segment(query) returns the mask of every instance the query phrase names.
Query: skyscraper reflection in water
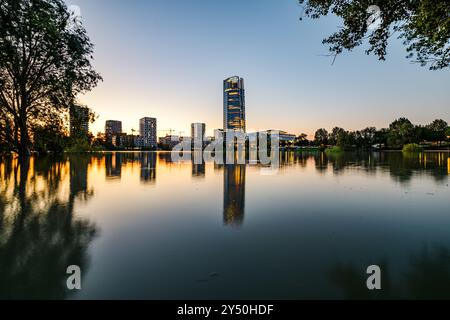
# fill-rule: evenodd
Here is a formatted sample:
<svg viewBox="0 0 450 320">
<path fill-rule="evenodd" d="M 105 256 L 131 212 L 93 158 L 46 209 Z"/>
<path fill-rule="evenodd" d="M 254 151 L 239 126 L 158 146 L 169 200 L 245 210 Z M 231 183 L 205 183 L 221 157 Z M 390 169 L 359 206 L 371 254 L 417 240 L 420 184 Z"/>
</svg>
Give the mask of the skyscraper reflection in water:
<svg viewBox="0 0 450 320">
<path fill-rule="evenodd" d="M 224 204 L 223 217 L 225 225 L 238 226 L 242 225 L 244 219 L 245 207 L 245 187 L 246 165 L 224 165 Z"/>
<path fill-rule="evenodd" d="M 155 182 L 156 178 L 156 153 L 152 152 L 148 153 L 142 153 L 140 157 L 141 165 L 141 182 L 147 183 L 151 182 Z"/>
<path fill-rule="evenodd" d="M 114 153 L 112 154 L 106 154 L 105 156 L 105 160 L 106 178 L 108 179 L 112 179 L 121 178 L 122 162 L 122 154 L 118 153 Z"/>
</svg>

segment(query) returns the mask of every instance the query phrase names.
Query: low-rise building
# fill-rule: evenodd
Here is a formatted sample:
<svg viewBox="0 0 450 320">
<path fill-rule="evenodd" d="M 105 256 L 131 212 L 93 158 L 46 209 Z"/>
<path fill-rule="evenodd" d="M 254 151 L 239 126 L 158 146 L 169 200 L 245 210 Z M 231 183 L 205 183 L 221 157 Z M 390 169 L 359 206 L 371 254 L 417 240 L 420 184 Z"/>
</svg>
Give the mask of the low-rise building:
<svg viewBox="0 0 450 320">
<path fill-rule="evenodd" d="M 180 137 L 175 135 L 166 135 L 165 137 L 161 137 L 159 138 L 159 142 L 162 146 L 163 147 L 168 149 L 172 149 L 177 145 L 180 143 Z"/>
</svg>

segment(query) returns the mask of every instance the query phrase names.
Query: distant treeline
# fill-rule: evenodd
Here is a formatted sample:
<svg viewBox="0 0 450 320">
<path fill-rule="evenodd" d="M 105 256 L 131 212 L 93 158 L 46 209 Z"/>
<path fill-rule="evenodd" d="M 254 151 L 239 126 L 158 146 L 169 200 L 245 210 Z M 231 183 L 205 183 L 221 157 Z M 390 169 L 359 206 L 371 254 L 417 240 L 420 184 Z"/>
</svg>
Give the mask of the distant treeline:
<svg viewBox="0 0 450 320">
<path fill-rule="evenodd" d="M 450 128 L 445 120 L 438 119 L 427 125 L 414 125 L 411 121 L 406 118 L 399 118 L 390 124 L 389 128 L 385 128 L 378 130 L 374 127 L 369 127 L 361 130 L 353 131 L 348 131 L 339 127 L 335 127 L 329 133 L 325 128 L 318 129 L 315 133 L 313 141 L 308 140 L 306 134 L 300 135 L 296 140 L 295 145 L 300 146 L 320 146 L 324 147 L 331 146 L 337 146 L 344 149 L 359 148 L 371 148 L 375 147 L 379 148 L 400 149 L 407 144 L 415 143 L 428 145 L 441 146 L 450 142 Z"/>
</svg>

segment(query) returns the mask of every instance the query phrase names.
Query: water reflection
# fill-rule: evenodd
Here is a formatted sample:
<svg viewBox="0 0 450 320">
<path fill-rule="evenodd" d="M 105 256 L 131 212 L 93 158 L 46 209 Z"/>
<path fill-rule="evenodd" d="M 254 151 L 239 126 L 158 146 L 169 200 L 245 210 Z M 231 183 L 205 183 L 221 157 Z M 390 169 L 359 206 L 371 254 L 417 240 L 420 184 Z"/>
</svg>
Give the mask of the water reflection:
<svg viewBox="0 0 450 320">
<path fill-rule="evenodd" d="M 122 168 L 122 154 L 120 153 L 113 153 L 111 154 L 106 154 L 105 157 L 105 162 L 106 178 L 109 179 L 114 179 L 118 178 L 119 179 L 121 178 Z"/>
<path fill-rule="evenodd" d="M 87 248 L 98 231 L 96 226 L 87 219 L 77 218 L 74 214 L 74 204 L 76 200 L 86 201 L 94 194 L 87 188 L 87 168 L 90 158 L 82 157 L 66 161 L 59 159 L 47 159 L 40 161 L 30 159 L 19 162 L 18 159 L 8 158 L 0 162 L 1 183 L 0 188 L 0 299 L 42 298 L 59 299 L 67 297 L 69 293 L 65 285 L 67 277 L 66 268 L 70 265 L 79 265 L 84 274 L 88 271 L 89 261 L 87 254 Z M 65 194 L 63 185 L 66 181 L 70 184 L 69 195 Z"/>
<path fill-rule="evenodd" d="M 204 178 L 206 174 L 206 168 L 204 159 L 201 151 L 194 151 L 192 155 L 192 160 L 191 158 L 192 164 L 192 176 L 195 177 L 200 178 Z"/>
<path fill-rule="evenodd" d="M 332 154 L 318 153 L 288 153 L 281 156 L 281 166 L 290 166 L 299 164 L 302 167 L 306 167 L 307 159 L 314 159 L 315 169 L 320 173 L 324 173 L 330 171 L 337 175 L 344 173 L 347 170 L 356 170 L 363 171 L 367 174 L 374 174 L 378 171 L 388 172 L 393 180 L 403 183 L 409 182 L 413 176 L 422 174 L 431 176 L 438 182 L 447 181 L 450 170 L 450 162 L 449 153 L 428 153 L 406 154 L 396 152 L 352 153 Z"/>
<path fill-rule="evenodd" d="M 92 159 L 79 155 L 75 155 L 69 158 L 70 176 L 70 188 L 69 203 L 72 205 L 75 198 L 80 198 L 85 201 L 86 201 L 93 196 L 93 190 L 88 189 L 88 167 Z"/>
<path fill-rule="evenodd" d="M 143 153 L 140 155 L 141 171 L 141 181 L 144 183 L 154 183 L 156 179 L 156 153 L 152 152 L 150 153 Z"/>
<path fill-rule="evenodd" d="M 365 285 L 366 278 L 364 275 L 364 268 L 367 266 L 358 266 L 350 264 L 337 264 L 330 273 L 332 281 L 343 291 L 346 299 L 398 299 L 405 296 L 410 299 L 447 299 L 450 295 L 450 251 L 447 247 L 436 244 L 434 245 L 424 245 L 421 250 L 410 255 L 408 268 L 403 273 L 403 277 L 394 283 L 390 271 L 390 267 L 386 260 L 380 259 L 381 262 L 380 267 L 382 271 L 382 290 L 368 291 Z"/>
<path fill-rule="evenodd" d="M 198 164 L 191 161 L 173 162 L 170 153 L 149 153 L 109 153 L 94 155 L 70 155 L 59 158 L 34 158 L 22 163 L 11 157 L 0 159 L 0 298 L 67 298 L 72 296 L 65 288 L 66 266 L 73 264 L 81 266 L 83 276 L 89 275 L 91 288 L 82 291 L 81 298 L 107 298 L 113 293 L 126 298 L 316 298 L 448 298 L 450 294 L 450 219 L 448 215 L 450 160 L 448 153 L 426 153 L 410 155 L 399 153 L 354 153 L 336 154 L 289 152 L 281 153 L 279 175 L 265 176 L 258 171 L 263 167 L 254 163 L 246 165 L 223 165 L 203 161 Z M 365 270 L 372 263 L 382 267 L 382 292 L 369 292 L 365 286 L 367 277 Z M 91 244 L 101 228 L 102 232 L 99 246 Z M 209 282 L 198 282 L 199 278 L 207 278 Z M 221 275 L 208 278 L 209 273 Z M 117 287 L 111 279 L 117 279 Z"/>
<path fill-rule="evenodd" d="M 246 165 L 224 165 L 224 186 L 223 197 L 224 201 L 223 218 L 225 225 L 238 226 L 242 225 L 244 219 L 245 207 L 245 189 L 246 169 Z"/>
</svg>

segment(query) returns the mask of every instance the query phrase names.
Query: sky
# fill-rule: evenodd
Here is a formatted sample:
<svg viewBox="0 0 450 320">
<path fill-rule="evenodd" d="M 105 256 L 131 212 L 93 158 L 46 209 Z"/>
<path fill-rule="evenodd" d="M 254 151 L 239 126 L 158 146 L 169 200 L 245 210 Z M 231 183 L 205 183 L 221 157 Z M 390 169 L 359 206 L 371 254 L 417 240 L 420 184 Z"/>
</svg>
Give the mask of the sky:
<svg viewBox="0 0 450 320">
<path fill-rule="evenodd" d="M 336 31 L 340 24 L 339 20 L 332 16 L 316 20 L 299 20 L 302 11 L 296 0 L 91 0 L 66 0 L 67 5 L 79 5 L 83 23 L 95 47 L 93 64 L 105 80 L 90 92 L 79 97 L 80 102 L 88 105 L 99 117 L 91 127 L 92 133 L 103 132 L 105 120 L 121 120 L 125 131 L 131 133 L 131 129 L 138 129 L 138 120 L 145 116 L 158 118 L 158 136 L 164 136 L 171 129 L 177 134 L 189 135 L 191 122 L 206 122 L 207 135 L 212 135 L 214 129 L 223 127 L 223 79 L 236 75 L 245 78 L 247 131 L 278 129 L 297 134 L 306 133 L 311 136 L 319 128 L 343 127 L 348 130 L 357 130 L 369 126 L 386 127 L 396 118 L 405 116 L 415 123 L 427 124 L 438 117 L 450 122 L 450 70 L 431 71 L 407 60 L 405 49 L 399 40 L 393 39 L 388 48 L 387 61 L 378 61 L 376 57 L 364 55 L 365 46 L 339 56 L 334 64 L 327 55 L 328 49 L 321 40 Z"/>
</svg>

